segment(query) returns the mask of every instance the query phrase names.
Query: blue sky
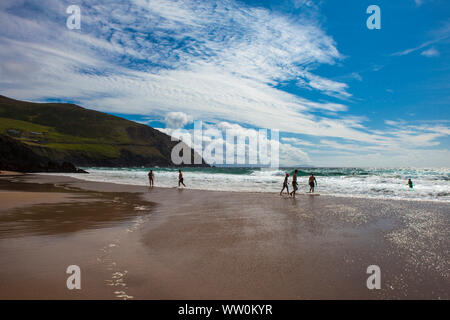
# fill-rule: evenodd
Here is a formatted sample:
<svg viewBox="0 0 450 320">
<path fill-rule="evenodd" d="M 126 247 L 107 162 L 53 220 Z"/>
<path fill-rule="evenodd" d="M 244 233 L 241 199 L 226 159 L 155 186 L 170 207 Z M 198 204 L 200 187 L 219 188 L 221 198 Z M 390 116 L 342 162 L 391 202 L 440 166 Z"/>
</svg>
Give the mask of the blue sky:
<svg viewBox="0 0 450 320">
<path fill-rule="evenodd" d="M 142 0 L 105 2 L 99 1 L 42 1 L 4 0 L 0 6 L 0 94 L 24 100 L 74 102 L 84 106 L 148 124 L 170 134 L 176 129 L 192 129 L 192 120 L 201 120 L 211 126 L 249 133 L 259 128 L 280 129 L 280 162 L 285 165 L 306 164 L 321 166 L 448 166 L 450 157 L 449 94 L 450 2 L 442 0 L 367 1 L 363 0 L 335 1 L 330 0 L 234 1 Z M 81 7 L 81 30 L 69 30 L 66 26 L 66 7 L 75 3 Z M 367 6 L 377 4 L 381 10 L 381 30 L 369 30 L 366 26 Z"/>
</svg>

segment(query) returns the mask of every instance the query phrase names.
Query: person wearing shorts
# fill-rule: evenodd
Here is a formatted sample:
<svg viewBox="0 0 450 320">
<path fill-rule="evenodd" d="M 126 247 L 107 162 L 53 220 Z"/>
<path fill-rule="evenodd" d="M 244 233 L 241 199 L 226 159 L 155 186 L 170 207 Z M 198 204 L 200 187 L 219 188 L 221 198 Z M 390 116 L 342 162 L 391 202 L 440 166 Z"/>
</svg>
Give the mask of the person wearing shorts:
<svg viewBox="0 0 450 320">
<path fill-rule="evenodd" d="M 313 172 L 309 178 L 308 183 L 309 181 L 310 191 L 308 192 L 313 193 L 314 193 L 314 189 L 317 184 L 316 178 L 315 177 Z"/>
</svg>

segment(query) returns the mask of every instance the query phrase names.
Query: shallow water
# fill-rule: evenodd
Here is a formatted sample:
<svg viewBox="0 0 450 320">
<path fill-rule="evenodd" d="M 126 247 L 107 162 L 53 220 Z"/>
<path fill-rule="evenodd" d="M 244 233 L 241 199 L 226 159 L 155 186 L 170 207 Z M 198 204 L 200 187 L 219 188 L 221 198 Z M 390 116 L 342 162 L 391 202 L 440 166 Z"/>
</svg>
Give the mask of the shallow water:
<svg viewBox="0 0 450 320">
<path fill-rule="evenodd" d="M 309 175 L 314 171 L 318 184 L 315 192 L 337 196 L 365 198 L 415 200 L 428 200 L 450 202 L 450 168 L 431 168 L 425 169 L 403 168 L 302 168 L 299 171 L 299 193 L 308 192 L 309 188 L 307 181 Z M 294 168 L 282 168 L 278 169 L 266 168 L 184 168 L 183 172 L 186 185 L 192 189 L 227 191 L 272 192 L 280 192 L 285 172 L 293 174 Z M 70 176 L 90 181 L 108 182 L 135 185 L 148 185 L 147 175 L 149 168 L 83 168 L 89 171 L 89 175 L 71 174 L 57 174 Z M 155 177 L 155 185 L 163 187 L 177 187 L 178 169 L 170 168 L 153 168 Z M 407 186 L 408 177 L 412 179 L 414 186 L 413 190 Z"/>
</svg>

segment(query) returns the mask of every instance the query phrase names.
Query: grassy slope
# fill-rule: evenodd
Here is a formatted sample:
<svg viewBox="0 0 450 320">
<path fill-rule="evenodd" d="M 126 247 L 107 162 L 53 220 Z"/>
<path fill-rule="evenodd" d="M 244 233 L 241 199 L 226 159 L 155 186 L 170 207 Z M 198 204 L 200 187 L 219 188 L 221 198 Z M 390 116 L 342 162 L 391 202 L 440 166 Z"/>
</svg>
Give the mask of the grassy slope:
<svg viewBox="0 0 450 320">
<path fill-rule="evenodd" d="M 132 166 L 149 165 L 170 165 L 170 154 L 172 147 L 177 142 L 172 142 L 168 136 L 150 127 L 104 113 L 86 109 L 72 104 L 46 103 L 33 103 L 15 100 L 0 96 L 0 133 L 8 135 L 26 144 L 39 154 L 47 156 L 58 161 L 69 161 L 79 165 Z"/>
</svg>

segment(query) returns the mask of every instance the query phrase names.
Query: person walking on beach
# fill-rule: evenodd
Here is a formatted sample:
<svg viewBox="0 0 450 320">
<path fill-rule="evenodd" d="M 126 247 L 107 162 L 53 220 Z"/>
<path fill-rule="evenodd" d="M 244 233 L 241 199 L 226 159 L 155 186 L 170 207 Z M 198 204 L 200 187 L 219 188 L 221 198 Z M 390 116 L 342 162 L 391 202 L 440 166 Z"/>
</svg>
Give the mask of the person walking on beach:
<svg viewBox="0 0 450 320">
<path fill-rule="evenodd" d="M 179 177 L 178 186 L 179 188 L 181 183 L 185 188 L 186 186 L 183 181 L 184 179 L 183 180 L 183 175 L 181 170 L 179 170 Z"/>
<path fill-rule="evenodd" d="M 289 194 L 295 198 L 295 194 L 298 189 L 297 176 L 298 171 L 297 169 L 294 171 L 292 183 L 293 191 Z"/>
<path fill-rule="evenodd" d="M 287 191 L 288 196 L 289 194 L 288 182 L 289 174 L 287 173 L 286 172 L 285 177 L 283 184 L 283 187 L 281 191 L 280 190 L 280 195 L 281 197 L 282 193 L 284 190 L 285 188 Z"/>
<path fill-rule="evenodd" d="M 317 186 L 317 181 L 314 175 L 314 174 L 313 172 L 309 178 L 308 182 L 310 187 L 310 191 L 308 192 L 313 193 L 314 193 L 314 189 L 316 184 Z"/>
<path fill-rule="evenodd" d="M 409 178 L 407 183 L 410 188 L 413 188 L 413 183 L 411 179 Z"/>
</svg>

